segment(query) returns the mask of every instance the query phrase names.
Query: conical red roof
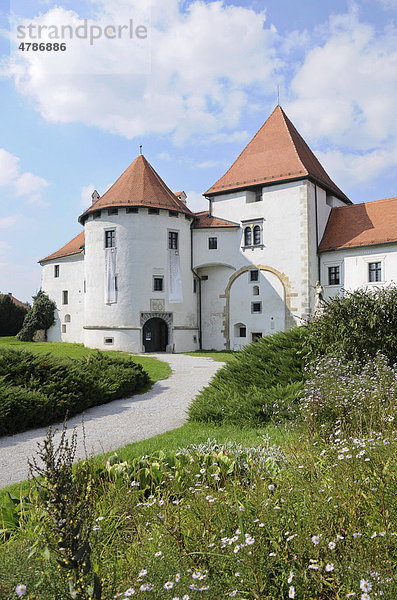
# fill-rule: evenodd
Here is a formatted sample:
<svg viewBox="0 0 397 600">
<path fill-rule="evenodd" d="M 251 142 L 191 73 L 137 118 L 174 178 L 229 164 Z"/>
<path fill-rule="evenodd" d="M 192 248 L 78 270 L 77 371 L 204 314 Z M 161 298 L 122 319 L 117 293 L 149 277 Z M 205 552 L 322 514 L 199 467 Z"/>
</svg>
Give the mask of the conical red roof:
<svg viewBox="0 0 397 600">
<path fill-rule="evenodd" d="M 84 231 L 80 233 L 69 242 L 60 249 L 53 253 L 38 261 L 40 263 L 45 261 L 59 258 L 75 254 L 79 254 L 83 252 L 84 248 L 85 240 L 85 236 Z"/>
<path fill-rule="evenodd" d="M 309 177 L 338 197 L 350 203 L 349 199 L 345 195 L 330 178 L 320 163 L 280 106 L 277 106 L 267 120 L 254 137 L 244 149 L 230 168 L 204 195 L 214 195 L 251 186 L 305 178 Z"/>
<path fill-rule="evenodd" d="M 184 203 L 177 198 L 160 177 L 143 155 L 139 155 L 102 197 L 92 204 L 79 218 L 80 222 L 84 221 L 84 218 L 93 211 L 99 210 L 104 208 L 140 206 L 171 210 L 185 213 L 193 215 Z"/>
</svg>

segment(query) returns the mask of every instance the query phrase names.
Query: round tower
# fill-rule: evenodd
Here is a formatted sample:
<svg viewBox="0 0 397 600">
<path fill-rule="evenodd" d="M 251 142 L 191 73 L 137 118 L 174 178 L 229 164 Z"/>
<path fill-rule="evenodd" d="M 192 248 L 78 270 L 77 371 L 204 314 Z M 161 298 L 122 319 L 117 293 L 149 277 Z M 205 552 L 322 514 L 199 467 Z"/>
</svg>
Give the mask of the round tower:
<svg viewBox="0 0 397 600">
<path fill-rule="evenodd" d="M 174 195 L 144 157 L 140 154 L 114 184 L 103 196 L 94 198 L 93 205 L 78 218 L 85 228 L 85 285 L 84 344 L 89 347 L 141 352 L 173 351 L 178 352 L 196 350 L 199 346 L 198 336 L 197 299 L 191 265 L 191 224 L 194 216 L 183 201 L 183 195 Z"/>
</svg>

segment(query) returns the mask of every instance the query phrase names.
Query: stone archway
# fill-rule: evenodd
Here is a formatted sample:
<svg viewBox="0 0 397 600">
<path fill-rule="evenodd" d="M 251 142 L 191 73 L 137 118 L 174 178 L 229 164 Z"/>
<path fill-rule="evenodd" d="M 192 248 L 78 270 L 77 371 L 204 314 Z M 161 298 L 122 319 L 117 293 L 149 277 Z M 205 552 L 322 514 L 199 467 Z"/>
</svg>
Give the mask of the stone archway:
<svg viewBox="0 0 397 600">
<path fill-rule="evenodd" d="M 161 326 L 160 322 L 163 322 L 166 328 L 166 334 L 162 333 L 162 339 L 166 338 L 166 343 L 163 351 L 172 351 L 173 341 L 173 314 L 164 312 L 146 312 L 141 314 L 140 320 L 142 329 L 142 347 L 147 351 L 157 351 L 155 350 L 146 350 L 145 342 L 145 325 L 151 320 L 152 337 L 153 333 L 157 336 L 157 340 L 159 340 L 159 332 L 158 330 Z M 157 324 L 157 334 L 156 331 L 156 322 Z"/>
<path fill-rule="evenodd" d="M 223 333 L 225 340 L 225 347 L 228 351 L 230 348 L 230 291 L 234 281 L 244 273 L 254 269 L 256 269 L 274 274 L 281 282 L 284 290 L 285 306 L 285 325 L 286 330 L 296 324 L 291 314 L 291 302 L 292 296 L 290 282 L 288 277 L 274 268 L 266 265 L 260 265 L 250 264 L 252 265 L 242 267 L 234 273 L 231 276 L 226 287 L 224 294 L 220 295 L 220 298 L 226 298 L 225 307 L 223 315 L 224 316 L 222 333 Z"/>
</svg>

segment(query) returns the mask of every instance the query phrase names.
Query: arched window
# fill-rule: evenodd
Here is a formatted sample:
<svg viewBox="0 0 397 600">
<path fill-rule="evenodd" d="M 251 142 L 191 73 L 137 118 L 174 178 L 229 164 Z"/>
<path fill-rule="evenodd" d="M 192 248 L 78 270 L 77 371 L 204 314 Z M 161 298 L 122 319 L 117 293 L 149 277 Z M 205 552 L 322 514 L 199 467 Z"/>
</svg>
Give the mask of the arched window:
<svg viewBox="0 0 397 600">
<path fill-rule="evenodd" d="M 255 296 L 259 295 L 259 286 L 255 285 L 253 287 L 253 295 Z"/>
<path fill-rule="evenodd" d="M 64 318 L 65 323 L 69 323 L 71 322 L 71 318 L 70 314 L 66 314 Z"/>
<path fill-rule="evenodd" d="M 247 246 L 251 245 L 252 243 L 252 236 L 251 227 L 246 227 L 244 230 L 244 245 Z"/>
<path fill-rule="evenodd" d="M 234 336 L 240 338 L 245 338 L 246 336 L 246 325 L 242 323 L 238 323 L 234 325 Z"/>
<path fill-rule="evenodd" d="M 255 225 L 253 229 L 253 245 L 260 245 L 261 243 L 261 229 L 259 225 Z"/>
</svg>

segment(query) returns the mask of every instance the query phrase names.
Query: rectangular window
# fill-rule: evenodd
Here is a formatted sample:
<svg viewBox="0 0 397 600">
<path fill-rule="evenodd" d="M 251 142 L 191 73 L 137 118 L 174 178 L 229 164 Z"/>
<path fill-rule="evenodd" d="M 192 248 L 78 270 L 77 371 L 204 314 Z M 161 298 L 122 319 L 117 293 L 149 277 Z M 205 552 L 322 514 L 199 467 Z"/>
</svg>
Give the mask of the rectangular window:
<svg viewBox="0 0 397 600">
<path fill-rule="evenodd" d="M 138 207 L 128 207 L 127 206 L 126 211 L 127 214 L 132 213 L 138 213 Z"/>
<path fill-rule="evenodd" d="M 58 278 L 60 273 L 60 266 L 58 265 L 54 265 L 54 278 Z"/>
<path fill-rule="evenodd" d="M 86 293 L 86 279 L 85 281 L 84 279 L 83 286 L 84 293 Z"/>
<path fill-rule="evenodd" d="M 157 277 L 153 277 L 153 291 L 163 291 L 163 277 L 161 277 L 155 276 Z"/>
<path fill-rule="evenodd" d="M 111 208 L 109 209 L 108 210 L 108 215 L 117 215 L 118 213 L 118 209 L 116 208 Z"/>
<path fill-rule="evenodd" d="M 114 338 L 109 337 L 105 337 L 107 338 L 104 338 L 104 344 L 107 345 L 113 345 L 114 341 Z"/>
<path fill-rule="evenodd" d="M 194 277 L 193 282 L 193 293 L 197 293 L 197 281 Z"/>
<path fill-rule="evenodd" d="M 178 249 L 178 232 L 169 231 L 168 240 L 169 241 L 168 245 L 169 249 Z"/>
<path fill-rule="evenodd" d="M 258 332 L 252 332 L 251 334 L 251 338 L 253 342 L 255 342 L 262 338 L 262 333 Z"/>
<path fill-rule="evenodd" d="M 255 202 L 261 201 L 262 199 L 262 190 L 260 189 L 255 191 Z"/>
<path fill-rule="evenodd" d="M 331 266 L 333 267 L 328 267 L 328 285 L 339 285 L 340 283 L 340 267 L 338 266 Z"/>
<path fill-rule="evenodd" d="M 257 282 L 259 279 L 259 271 L 257 270 L 253 270 L 249 271 L 249 281 L 252 282 Z"/>
<path fill-rule="evenodd" d="M 68 303 L 68 291 L 66 290 L 65 289 L 62 293 L 62 303 L 63 305 L 67 305 Z"/>
<path fill-rule="evenodd" d="M 239 330 L 239 337 L 246 337 L 246 327 L 240 327 Z"/>
<path fill-rule="evenodd" d="M 93 219 L 99 219 L 101 216 L 101 212 L 100 210 L 98 211 L 94 211 L 93 214 Z"/>
<path fill-rule="evenodd" d="M 63 323 L 61 327 L 62 333 L 66 333 L 66 325 L 64 324 Z"/>
<path fill-rule="evenodd" d="M 252 302 L 251 305 L 251 312 L 254 313 L 261 313 L 262 311 L 262 303 L 260 302 Z"/>
<path fill-rule="evenodd" d="M 172 217 L 178 217 L 178 213 L 179 212 L 170 210 L 169 212 L 169 216 Z"/>
<path fill-rule="evenodd" d="M 105 248 L 110 248 L 115 247 L 115 230 L 109 230 L 105 231 Z"/>
<path fill-rule="evenodd" d="M 372 262 L 370 263 L 369 264 L 369 282 L 378 282 L 382 281 L 382 267 L 381 262 Z"/>
<path fill-rule="evenodd" d="M 155 208 L 149 208 L 148 210 L 148 214 L 154 215 L 158 215 L 159 213 L 159 209 Z"/>
<path fill-rule="evenodd" d="M 209 249 L 217 249 L 217 237 L 210 237 L 208 240 L 208 245 Z"/>
<path fill-rule="evenodd" d="M 114 278 L 115 286 L 115 291 L 118 291 L 118 278 L 117 274 Z"/>
</svg>

